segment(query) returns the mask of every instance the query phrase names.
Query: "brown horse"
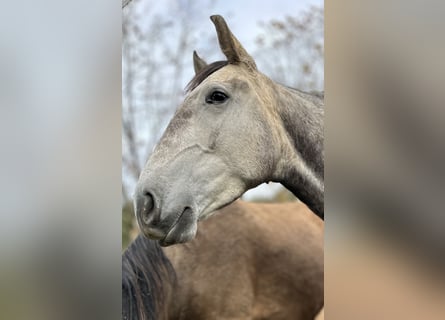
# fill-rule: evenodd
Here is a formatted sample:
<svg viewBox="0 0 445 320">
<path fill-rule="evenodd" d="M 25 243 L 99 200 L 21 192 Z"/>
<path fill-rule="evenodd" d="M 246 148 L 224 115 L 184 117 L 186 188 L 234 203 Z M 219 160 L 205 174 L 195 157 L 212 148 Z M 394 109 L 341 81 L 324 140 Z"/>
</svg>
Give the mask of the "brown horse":
<svg viewBox="0 0 445 320">
<path fill-rule="evenodd" d="M 196 239 L 181 245 L 171 246 L 163 249 L 176 273 L 176 282 L 169 278 L 162 282 L 163 288 L 161 298 L 165 300 L 163 311 L 167 310 L 167 315 L 155 319 L 188 319 L 193 320 L 232 319 L 293 319 L 297 320 L 314 319 L 323 305 L 323 222 L 302 203 L 272 204 L 259 204 L 237 201 L 222 209 L 213 217 L 201 223 Z M 133 246 L 129 249 L 132 253 L 123 256 L 143 256 L 144 252 L 137 254 L 140 246 Z M 136 241 L 153 242 L 140 236 Z M 135 305 L 142 302 L 136 299 L 131 302 Z M 148 294 L 147 299 L 156 298 Z M 127 319 L 141 319 L 139 316 Z M 142 274 L 152 271 L 146 269 Z M 122 307 L 129 310 L 129 305 Z"/>
<path fill-rule="evenodd" d="M 232 202 L 249 189 L 268 181 L 280 182 L 293 193 L 320 217 L 324 216 L 324 203 L 323 100 L 321 95 L 309 94 L 276 83 L 257 70 L 255 62 L 234 36 L 221 16 L 211 16 L 216 29 L 220 46 L 227 60 L 208 64 L 194 62 L 197 73 L 188 86 L 188 91 L 183 103 L 177 111 L 148 161 L 139 179 L 135 195 L 136 214 L 141 230 L 146 236 L 160 240 L 162 246 L 191 240 L 197 232 L 197 222 L 206 218 L 216 210 Z"/>
</svg>

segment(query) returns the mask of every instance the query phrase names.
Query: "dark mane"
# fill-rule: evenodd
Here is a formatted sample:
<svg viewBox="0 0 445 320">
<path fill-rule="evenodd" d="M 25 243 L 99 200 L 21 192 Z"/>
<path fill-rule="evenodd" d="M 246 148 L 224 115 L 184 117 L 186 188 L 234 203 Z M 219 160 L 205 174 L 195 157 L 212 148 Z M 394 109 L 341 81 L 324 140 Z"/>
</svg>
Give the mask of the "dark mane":
<svg viewBox="0 0 445 320">
<path fill-rule="evenodd" d="M 167 311 L 166 296 L 176 280 L 174 269 L 156 241 L 151 240 L 139 235 L 130 245 L 124 253 L 122 257 L 122 319 L 129 320 L 154 319 L 166 319 L 167 315 Z"/>
<path fill-rule="evenodd" d="M 194 77 L 187 85 L 185 89 L 186 92 L 190 92 L 194 90 L 197 86 L 209 76 L 215 72 L 228 64 L 228 61 L 217 61 L 208 65 L 198 72 Z"/>
</svg>

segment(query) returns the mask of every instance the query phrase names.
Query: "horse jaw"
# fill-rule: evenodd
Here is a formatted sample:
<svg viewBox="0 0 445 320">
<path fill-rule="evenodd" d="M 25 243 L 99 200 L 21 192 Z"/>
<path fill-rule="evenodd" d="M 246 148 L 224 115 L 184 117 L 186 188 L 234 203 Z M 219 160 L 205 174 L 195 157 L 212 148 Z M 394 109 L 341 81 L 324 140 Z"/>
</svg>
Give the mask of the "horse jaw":
<svg viewBox="0 0 445 320">
<path fill-rule="evenodd" d="M 220 184 L 221 188 L 215 189 L 211 194 L 206 196 L 211 200 L 206 207 L 201 209 L 199 216 L 198 221 L 204 220 L 211 216 L 218 210 L 230 204 L 242 196 L 247 189 L 245 183 L 237 179 L 227 181 L 227 179 L 224 184 Z"/>
</svg>

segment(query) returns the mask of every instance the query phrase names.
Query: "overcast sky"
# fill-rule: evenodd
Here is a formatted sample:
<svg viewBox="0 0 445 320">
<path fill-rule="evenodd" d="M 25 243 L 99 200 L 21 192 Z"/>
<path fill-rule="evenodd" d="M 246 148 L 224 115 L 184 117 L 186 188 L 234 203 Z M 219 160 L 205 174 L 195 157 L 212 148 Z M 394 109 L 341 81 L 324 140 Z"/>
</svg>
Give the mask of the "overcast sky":
<svg viewBox="0 0 445 320">
<path fill-rule="evenodd" d="M 252 50 L 254 38 L 258 33 L 259 21 L 267 22 L 273 19 L 278 19 L 282 20 L 285 16 L 298 16 L 302 11 L 306 10 L 311 6 L 324 6 L 323 0 L 268 0 L 264 1 L 246 0 L 210 0 L 195 2 L 202 5 L 196 18 L 194 28 L 194 32 L 199 33 L 214 28 L 209 19 L 210 15 L 217 14 L 224 16 L 229 26 L 243 45 L 248 51 Z M 143 19 L 147 20 L 151 19 L 151 14 L 158 14 L 174 16 L 174 10 L 187 10 L 187 5 L 190 1 L 182 0 L 166 0 L 162 1 L 146 0 L 135 1 L 134 5 L 139 8 Z"/>
</svg>

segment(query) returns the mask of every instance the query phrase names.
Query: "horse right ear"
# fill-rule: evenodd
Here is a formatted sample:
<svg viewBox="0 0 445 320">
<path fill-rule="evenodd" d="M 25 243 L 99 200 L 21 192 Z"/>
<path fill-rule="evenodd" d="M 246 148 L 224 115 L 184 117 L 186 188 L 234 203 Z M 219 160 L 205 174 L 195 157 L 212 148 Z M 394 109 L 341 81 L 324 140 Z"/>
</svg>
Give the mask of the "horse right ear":
<svg viewBox="0 0 445 320">
<path fill-rule="evenodd" d="M 197 74 L 208 65 L 207 64 L 202 58 L 201 59 L 195 50 L 193 53 L 193 62 L 195 73 L 196 74 Z"/>
<path fill-rule="evenodd" d="M 257 68 L 255 63 L 253 59 L 247 52 L 243 47 L 236 37 L 233 35 L 223 17 L 219 15 L 212 15 L 210 18 L 213 23 L 214 23 L 216 30 L 220 47 L 227 59 L 230 64 L 234 64 L 236 65 L 243 64 L 251 70 L 256 70 Z"/>
</svg>

